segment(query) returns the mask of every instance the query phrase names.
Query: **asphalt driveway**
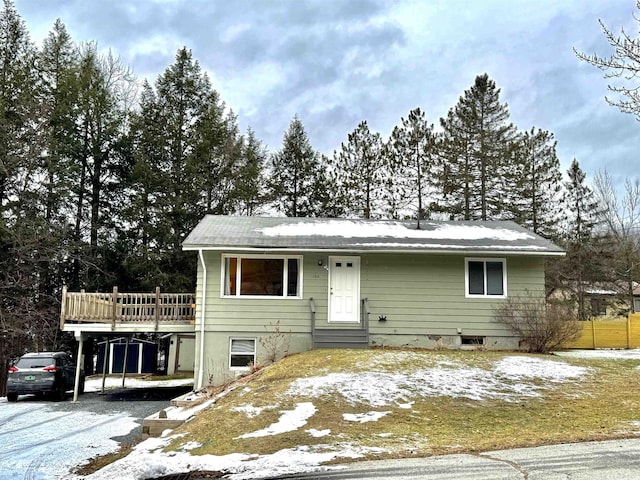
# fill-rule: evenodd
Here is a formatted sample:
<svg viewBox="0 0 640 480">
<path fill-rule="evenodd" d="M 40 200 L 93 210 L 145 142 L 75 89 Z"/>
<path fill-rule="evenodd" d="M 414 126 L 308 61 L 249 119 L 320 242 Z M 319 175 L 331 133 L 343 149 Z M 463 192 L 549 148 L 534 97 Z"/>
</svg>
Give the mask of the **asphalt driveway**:
<svg viewBox="0 0 640 480">
<path fill-rule="evenodd" d="M 170 400 L 189 390 L 191 387 L 170 387 L 168 388 L 126 389 L 113 391 L 106 395 L 87 393 L 81 396 L 78 403 L 72 404 L 70 395 L 66 402 L 54 402 L 33 396 L 20 396 L 18 403 L 8 403 L 5 398 L 0 400 L 0 480 L 46 480 L 62 478 L 74 478 L 68 471 L 94 457 L 114 451 L 121 445 L 140 439 L 142 418 L 169 406 Z"/>
</svg>

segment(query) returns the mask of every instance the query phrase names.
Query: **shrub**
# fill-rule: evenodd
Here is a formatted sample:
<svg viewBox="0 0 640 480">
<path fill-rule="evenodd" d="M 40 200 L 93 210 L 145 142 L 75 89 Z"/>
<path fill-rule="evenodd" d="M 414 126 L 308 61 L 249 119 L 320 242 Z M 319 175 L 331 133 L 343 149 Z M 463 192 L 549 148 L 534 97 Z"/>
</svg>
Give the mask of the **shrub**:
<svg viewBox="0 0 640 480">
<path fill-rule="evenodd" d="M 509 330 L 521 338 L 521 343 L 527 346 L 528 352 L 547 353 L 560 347 L 564 344 L 576 339 L 580 335 L 581 326 L 571 308 L 564 303 L 549 303 L 545 302 L 543 293 L 535 294 L 528 292 L 524 295 L 510 297 L 494 309 L 494 321 L 506 326 Z"/>
<path fill-rule="evenodd" d="M 265 325 L 265 330 L 267 331 L 267 335 L 259 338 L 259 342 L 264 349 L 267 363 L 275 363 L 277 359 L 286 356 L 288 352 L 290 344 L 290 332 L 284 332 L 280 327 L 280 322 L 279 320 L 274 323 L 270 323 L 271 331 Z"/>
</svg>

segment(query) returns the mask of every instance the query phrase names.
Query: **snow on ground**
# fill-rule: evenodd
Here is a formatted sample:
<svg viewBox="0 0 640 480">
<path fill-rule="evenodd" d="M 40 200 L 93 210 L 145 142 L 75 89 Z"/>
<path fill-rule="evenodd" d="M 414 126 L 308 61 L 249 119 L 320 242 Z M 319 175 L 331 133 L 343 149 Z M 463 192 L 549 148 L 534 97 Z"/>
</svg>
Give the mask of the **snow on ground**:
<svg viewBox="0 0 640 480">
<path fill-rule="evenodd" d="M 140 377 L 127 377 L 125 379 L 124 388 L 139 388 L 185 386 L 193 384 L 193 378 L 164 380 L 151 380 Z M 87 377 L 85 381 L 85 392 L 96 392 L 102 390 L 102 376 L 96 374 L 95 376 Z M 123 388 L 121 376 L 107 376 L 105 379 L 105 390 Z"/>
<path fill-rule="evenodd" d="M 499 398 L 510 402 L 523 398 L 540 396 L 541 390 L 553 388 L 559 382 L 578 381 L 589 373 L 589 369 L 570 365 L 560 360 L 542 359 L 520 356 L 506 356 L 488 369 L 473 368 L 445 359 L 428 366 L 421 366 L 425 357 L 414 352 L 381 352 L 368 364 L 358 364 L 357 368 L 365 371 L 350 373 L 334 373 L 316 377 L 299 379 L 291 383 L 288 394 L 313 397 L 324 394 L 341 395 L 352 404 L 361 403 L 373 406 L 395 405 L 400 408 L 410 408 L 416 399 L 432 396 L 450 396 L 478 400 Z M 302 446 L 282 450 L 270 455 L 232 454 L 223 456 L 205 455 L 190 455 L 186 447 L 181 452 L 161 453 L 161 448 L 169 443 L 172 437 L 159 439 L 150 439 L 138 445 L 130 455 L 91 475 L 87 480 L 105 480 L 114 478 L 136 480 L 150 477 L 197 470 L 216 470 L 230 473 L 229 478 L 237 480 L 267 477 L 328 469 L 319 465 L 335 458 L 360 457 L 368 453 L 383 450 L 349 444 Z M 243 434 L 242 438 L 276 434 L 301 429 L 317 410 L 311 402 L 297 403 L 293 410 L 283 411 L 279 420 L 265 429 Z M 389 411 L 370 411 L 365 413 L 343 414 L 344 419 L 350 421 L 377 421 Z M 245 404 L 236 409 L 250 416 L 258 415 L 265 409 L 272 409 L 278 406 L 258 407 Z M 399 361 L 407 361 L 416 367 L 403 373 L 384 372 Z M 307 433 L 314 437 L 330 435 L 330 430 L 308 429 Z"/>
<path fill-rule="evenodd" d="M 172 452 L 166 455 L 158 452 L 175 437 L 151 438 L 137 445 L 130 455 L 111 464 L 86 478 L 86 480 L 139 480 L 189 471 L 224 471 L 230 474 L 224 478 L 235 480 L 252 479 L 323 470 L 336 469 L 341 467 L 321 467 L 320 464 L 336 458 L 360 458 L 369 453 L 380 453 L 384 450 L 379 448 L 359 447 L 348 444 L 341 444 L 337 448 L 331 445 L 299 446 L 291 449 L 284 449 L 270 455 L 256 455 L 237 453 L 222 456 L 208 455 L 191 455 L 186 452 Z"/>
<path fill-rule="evenodd" d="M 86 462 L 90 458 L 117 450 L 119 443 L 110 438 L 125 435 L 138 426 L 136 419 L 124 414 L 101 415 L 85 411 L 55 411 L 47 406 L 19 402 L 14 404 L 3 404 L 0 410 L 0 425 L 10 420 L 11 430 L 0 430 L 0 441 L 2 445 L 0 452 L 0 480 L 12 480 L 18 478 L 46 479 L 71 477 L 65 476 L 70 469 Z M 50 433 L 43 437 L 41 426 L 45 424 Z"/>
<path fill-rule="evenodd" d="M 589 369 L 570 365 L 560 360 L 534 358 L 525 356 L 506 356 L 488 369 L 468 367 L 445 358 L 430 365 L 424 365 L 424 356 L 414 352 L 380 352 L 370 363 L 356 365 L 363 372 L 330 374 L 297 380 L 291 384 L 288 393 L 312 397 L 325 394 L 341 395 L 352 404 L 361 403 L 376 407 L 393 405 L 397 408 L 410 408 L 417 399 L 433 396 L 449 396 L 476 400 L 499 399 L 512 402 L 527 397 L 536 397 L 559 382 L 578 381 L 589 373 Z M 130 455 L 89 476 L 87 480 L 134 480 L 195 470 L 225 470 L 235 480 L 283 475 L 307 471 L 327 470 L 320 464 L 336 458 L 361 457 L 368 453 L 382 450 L 348 444 L 304 446 L 282 450 L 270 455 L 234 454 L 222 456 L 189 454 L 198 444 L 185 444 L 180 452 L 161 453 L 161 449 L 170 442 L 172 437 L 149 439 L 138 445 Z M 73 416 L 46 416 L 59 432 L 59 443 L 49 443 L 41 446 L 43 452 L 39 459 L 45 465 L 48 455 L 64 456 L 66 470 L 55 473 L 61 478 L 72 479 L 71 475 L 63 476 L 67 470 L 98 454 L 114 450 L 118 444 L 110 440 L 98 440 L 126 434 L 137 425 L 133 418 L 92 414 L 88 412 L 73 412 Z M 273 435 L 302 428 L 317 410 L 311 402 L 301 402 L 293 410 L 285 411 L 277 422 L 264 429 L 243 436 Z M 0 440 L 6 439 L 0 458 L 3 468 L 13 468 L 24 473 L 26 466 L 21 464 L 20 452 L 11 448 L 12 432 L 0 432 Z M 639 350 L 570 352 L 571 356 L 622 358 L 640 358 Z M 78 430 L 74 435 L 85 435 L 85 449 L 65 449 L 64 440 L 70 432 L 59 422 L 64 418 Z M 352 421 L 375 421 L 388 412 L 370 412 L 359 414 L 345 414 L 345 419 Z M 256 407 L 246 404 L 237 408 L 250 416 L 278 406 Z M 149 381 L 131 377 L 126 380 L 126 388 L 149 385 Z M 86 390 L 100 390 L 101 376 L 87 379 Z M 393 373 L 390 366 L 406 361 L 413 366 L 402 373 Z M 121 388 L 121 377 L 107 377 L 108 388 Z M 330 430 L 308 429 L 307 433 L 314 437 L 330 435 Z M 24 415 L 19 418 L 24 425 L 43 419 Z M 34 448 L 38 448 L 38 439 L 33 439 Z M 21 403 L 9 406 L 20 409 Z"/>
<path fill-rule="evenodd" d="M 296 430 L 307 424 L 307 421 L 317 410 L 313 403 L 309 402 L 297 403 L 295 410 L 281 411 L 282 415 L 278 421 L 263 429 L 241 435 L 235 438 L 254 438 L 275 435 Z"/>
<path fill-rule="evenodd" d="M 357 422 L 362 423 L 376 421 L 392 412 L 388 411 L 370 411 L 370 412 L 359 414 L 353 414 L 343 413 L 343 419 L 347 421 Z"/>
<path fill-rule="evenodd" d="M 260 407 L 255 407 L 249 404 L 244 404 L 232 409 L 235 411 L 244 412 L 249 419 L 253 418 L 261 414 L 265 410 L 269 410 L 277 408 L 277 405 L 264 406 Z"/>
<path fill-rule="evenodd" d="M 351 404 L 361 403 L 376 407 L 381 407 L 394 404 L 402 409 L 417 398 L 440 396 L 464 398 L 472 400 L 499 399 L 513 403 L 524 397 L 539 397 L 541 391 L 553 387 L 535 380 L 553 383 L 579 380 L 589 372 L 586 368 L 573 366 L 561 361 L 540 359 L 521 356 L 506 357 L 496 364 L 492 370 L 466 366 L 449 361 L 438 362 L 435 366 L 418 368 L 402 373 L 393 373 L 381 371 L 368 371 L 356 373 L 333 373 L 322 376 L 301 378 L 292 383 L 287 393 L 291 395 L 315 397 L 328 394 L 341 396 Z M 388 360 L 393 361 L 393 352 L 389 352 Z"/>
<path fill-rule="evenodd" d="M 553 354 L 562 357 L 583 358 L 587 359 L 594 358 L 617 359 L 640 359 L 640 349 L 613 350 L 607 349 L 598 349 L 596 350 L 574 350 L 555 352 Z"/>
</svg>

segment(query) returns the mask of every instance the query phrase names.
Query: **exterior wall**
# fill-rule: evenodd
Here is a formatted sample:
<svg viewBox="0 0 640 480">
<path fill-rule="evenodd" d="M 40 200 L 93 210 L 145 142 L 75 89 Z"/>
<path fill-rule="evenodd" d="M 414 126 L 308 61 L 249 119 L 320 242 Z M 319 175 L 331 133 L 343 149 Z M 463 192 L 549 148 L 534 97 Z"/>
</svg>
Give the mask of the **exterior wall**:
<svg viewBox="0 0 640 480">
<path fill-rule="evenodd" d="M 189 360 L 194 356 L 195 340 L 195 335 L 191 334 L 173 334 L 170 339 L 168 356 L 167 360 L 167 375 L 173 375 L 180 372 L 190 372 L 194 371 L 192 366 L 189 364 Z M 181 362 L 185 364 L 178 367 Z M 191 342 L 188 341 L 192 338 Z"/>
<path fill-rule="evenodd" d="M 177 334 L 172 334 L 170 338 L 169 343 L 168 355 L 165 360 L 166 364 L 167 375 L 175 375 L 175 368 L 177 348 Z"/>
<path fill-rule="evenodd" d="M 461 348 L 461 336 L 485 336 L 485 348 L 504 349 L 518 348 L 518 341 L 503 326 L 493 322 L 493 306 L 502 299 L 465 298 L 465 255 L 396 254 L 368 253 L 353 255 L 361 257 L 360 298 L 367 298 L 371 313 L 369 317 L 370 344 L 375 345 L 435 348 L 441 346 L 449 348 Z M 256 338 L 257 364 L 264 364 L 269 356 L 270 344 L 278 341 L 287 348 L 287 354 L 311 349 L 310 297 L 316 304 L 316 328 L 354 328 L 353 324 L 328 323 L 328 273 L 325 267 L 330 253 L 303 253 L 302 298 L 221 298 L 221 252 L 204 252 L 207 271 L 205 303 L 204 384 L 221 384 L 235 377 L 238 372 L 229 369 L 230 338 Z M 544 292 L 544 259 L 540 257 L 495 257 L 506 258 L 508 297 L 528 290 Z M 202 305 L 203 270 L 199 262 L 198 274 L 196 325 L 196 376 L 198 370 Z M 280 337 L 274 334 L 276 327 L 283 333 Z M 343 251 L 335 255 L 350 255 Z M 378 320 L 382 315 L 387 321 Z"/>
</svg>

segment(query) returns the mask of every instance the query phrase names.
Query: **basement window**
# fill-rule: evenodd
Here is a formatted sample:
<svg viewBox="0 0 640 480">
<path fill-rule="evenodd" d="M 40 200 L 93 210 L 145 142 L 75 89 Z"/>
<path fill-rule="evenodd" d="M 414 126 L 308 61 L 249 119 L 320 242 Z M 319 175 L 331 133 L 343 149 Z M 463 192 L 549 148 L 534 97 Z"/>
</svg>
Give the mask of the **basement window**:
<svg viewBox="0 0 640 480">
<path fill-rule="evenodd" d="M 230 341 L 230 362 L 229 360 L 230 369 L 248 369 L 251 365 L 255 365 L 256 361 L 256 339 L 238 338 L 231 338 Z"/>
<path fill-rule="evenodd" d="M 461 345 L 470 345 L 474 346 L 483 345 L 485 344 L 485 337 L 481 336 L 461 336 Z"/>
<path fill-rule="evenodd" d="M 234 256 L 223 255 L 222 270 L 222 295 L 226 297 L 259 297 L 270 298 L 274 297 L 301 298 L 302 294 L 302 256 L 264 256 L 256 257 L 240 255 Z"/>
</svg>

